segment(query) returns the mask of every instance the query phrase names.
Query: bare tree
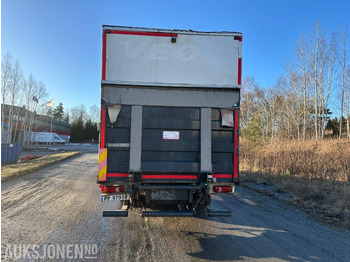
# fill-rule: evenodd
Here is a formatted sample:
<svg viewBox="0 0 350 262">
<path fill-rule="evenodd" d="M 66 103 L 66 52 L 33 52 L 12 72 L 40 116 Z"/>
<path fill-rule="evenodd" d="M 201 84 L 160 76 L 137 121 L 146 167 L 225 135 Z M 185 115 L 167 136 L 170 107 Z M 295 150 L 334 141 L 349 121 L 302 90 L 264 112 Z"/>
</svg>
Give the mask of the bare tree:
<svg viewBox="0 0 350 262">
<path fill-rule="evenodd" d="M 280 97 L 277 90 L 273 88 L 269 88 L 268 90 L 260 89 L 255 86 L 253 96 L 257 98 L 257 103 L 258 109 L 253 113 L 259 115 L 259 127 L 261 130 L 263 141 L 268 142 L 268 139 L 272 143 L 278 127 L 278 116 L 280 100 Z"/>
<path fill-rule="evenodd" d="M 324 35 L 321 29 L 321 25 L 319 20 L 318 23 L 314 25 L 313 31 L 310 35 L 309 42 L 310 48 L 308 51 L 308 64 L 312 70 L 311 77 L 313 82 L 314 94 L 314 113 L 315 139 L 317 140 L 319 136 L 319 102 L 320 76 L 319 67 L 321 52 L 321 47 Z"/>
<path fill-rule="evenodd" d="M 4 121 L 4 116 L 5 110 L 4 110 L 6 102 L 7 102 L 8 92 L 9 85 L 12 77 L 12 57 L 8 52 L 3 58 L 1 64 L 1 94 L 2 110 L 1 119 L 3 123 Z"/>
<path fill-rule="evenodd" d="M 37 83 L 35 79 L 31 73 L 25 83 L 24 96 L 24 97 L 26 105 L 25 108 L 25 113 L 23 125 L 23 137 L 25 142 L 24 145 L 25 147 L 29 146 L 30 140 L 30 130 L 33 112 L 29 111 L 32 109 L 32 105 L 33 101 L 34 91 L 37 85 Z"/>
<path fill-rule="evenodd" d="M 21 116 L 21 112 L 23 108 L 21 106 L 23 103 L 24 96 L 23 95 L 23 91 L 25 83 L 25 81 L 24 77 L 22 77 L 20 87 L 20 89 L 16 96 L 16 104 L 13 117 L 15 122 L 14 123 L 14 132 L 13 136 L 15 140 L 15 142 L 20 142 L 20 141 L 17 137 L 17 133 L 20 128 L 21 126 L 22 128 L 23 123 L 21 124 L 22 121 Z"/>
<path fill-rule="evenodd" d="M 47 95 L 46 87 L 45 86 L 43 82 L 39 81 L 38 83 L 34 82 L 32 93 L 32 97 L 29 110 L 32 112 L 28 128 L 30 134 L 31 136 L 32 129 L 38 127 L 39 123 L 38 121 L 35 121 L 35 117 L 37 113 L 38 108 L 42 107 L 46 104 L 43 100 Z"/>
<path fill-rule="evenodd" d="M 10 103 L 9 111 L 8 116 L 8 121 L 9 125 L 11 128 L 11 132 L 8 133 L 8 137 L 7 139 L 8 141 L 12 141 L 12 128 L 14 124 L 15 121 L 14 116 L 14 110 L 16 102 L 17 97 L 20 93 L 21 87 L 22 89 L 21 82 L 22 84 L 23 75 L 22 70 L 18 61 L 16 61 L 12 69 L 12 72 L 10 82 L 8 88 L 8 92 Z"/>
<path fill-rule="evenodd" d="M 68 123 L 72 122 L 70 120 L 70 114 L 69 109 L 66 108 L 64 115 L 64 121 L 68 122 Z"/>
<path fill-rule="evenodd" d="M 350 66 L 348 66 L 346 72 L 346 88 L 344 94 L 344 107 L 346 115 L 346 119 L 347 135 L 348 139 L 350 139 Z"/>
<path fill-rule="evenodd" d="M 241 123 L 242 127 L 246 127 L 248 123 L 252 118 L 254 113 L 256 111 L 255 109 L 257 105 L 256 100 L 257 99 L 255 95 L 254 94 L 254 89 L 255 91 L 260 88 L 259 87 L 256 83 L 254 78 L 252 77 L 247 77 L 243 80 L 243 84 L 241 92 L 240 113 L 241 119 Z"/>
<path fill-rule="evenodd" d="M 333 31 L 329 45 L 328 51 L 327 62 L 327 74 L 326 87 L 324 97 L 323 118 L 324 116 L 323 122 L 325 123 L 327 120 L 327 112 L 329 105 L 329 103 L 333 89 L 334 79 L 335 81 L 336 67 L 336 62 L 338 58 L 337 50 L 338 52 L 337 35 Z M 323 134 L 324 137 L 324 132 Z M 324 131 L 324 127 L 323 130 Z"/>
<path fill-rule="evenodd" d="M 312 33 L 310 34 L 308 43 L 305 54 L 307 55 L 307 72 L 310 72 L 310 80 L 313 86 L 313 104 L 314 123 L 315 139 L 320 138 L 323 133 L 324 125 L 324 112 L 326 112 L 325 105 L 328 104 L 328 98 L 330 91 L 330 86 L 326 85 L 328 80 L 332 85 L 333 77 L 333 67 L 334 61 L 333 52 L 331 55 L 329 50 L 331 47 L 333 50 L 334 41 L 331 41 L 330 48 L 327 45 L 327 39 L 324 31 L 322 30 L 320 21 L 314 25 Z M 327 73 L 331 73 L 327 77 Z"/>
<path fill-rule="evenodd" d="M 81 104 L 81 105 L 74 107 L 70 109 L 70 119 L 71 123 L 76 121 L 77 120 L 81 117 L 84 123 L 86 121 L 87 117 L 87 113 L 85 105 Z"/>
<path fill-rule="evenodd" d="M 342 49 L 340 61 L 341 65 L 341 105 L 340 120 L 339 135 L 339 139 L 341 139 L 342 135 L 342 122 L 344 110 L 344 102 L 346 86 L 346 77 L 347 59 L 346 61 L 347 55 L 347 39 L 348 37 L 347 26 L 346 24 L 342 37 Z"/>
<path fill-rule="evenodd" d="M 308 101 L 309 99 L 308 90 L 310 83 L 310 71 L 307 66 L 307 49 L 308 49 L 306 41 L 304 36 L 303 34 L 297 43 L 296 52 L 295 57 L 296 55 L 296 64 L 295 62 L 296 68 L 298 68 L 301 72 L 301 77 L 297 77 L 302 80 L 301 81 L 302 92 L 303 96 L 303 139 L 305 140 L 306 137 L 307 119 L 309 117 L 310 113 L 307 107 Z"/>
<path fill-rule="evenodd" d="M 100 121 L 100 108 L 96 105 L 92 105 L 89 110 L 89 112 L 90 118 L 93 123 L 99 123 Z"/>
<path fill-rule="evenodd" d="M 314 26 L 307 40 L 303 35 L 297 43 L 293 60 L 286 65 L 286 74 L 280 78 L 276 86 L 268 89 L 256 87 L 253 78 L 246 78 L 243 83 L 241 105 L 242 130 L 246 128 L 245 135 L 260 134 L 265 141 L 273 141 L 275 136 L 306 139 L 309 135 L 317 139 L 325 138 L 325 129 L 330 113 L 329 109 L 333 96 L 334 87 L 339 85 L 341 87 L 339 92 L 341 103 L 340 131 L 344 134 L 344 121 L 346 121 L 346 136 L 350 138 L 350 67 L 347 62 L 348 52 L 348 35 L 346 26 L 340 42 L 338 36 L 334 31 L 328 38 L 319 21 Z M 340 77 L 337 79 L 338 71 Z M 256 127 L 260 128 L 258 133 Z"/>
<path fill-rule="evenodd" d="M 37 110 L 43 106 L 34 101 L 42 100 L 47 94 L 46 89 L 43 83 L 36 81 L 31 73 L 26 79 L 23 74 L 22 69 L 18 60 L 14 64 L 12 61 L 12 56 L 8 53 L 2 58 L 1 69 L 2 69 L 1 76 L 1 82 L 2 122 L 5 122 L 5 111 L 6 111 L 7 122 L 9 129 L 6 138 L 7 142 L 11 142 L 13 137 L 14 141 L 22 141 L 22 138 L 25 138 L 24 141 L 28 140 L 28 131 L 30 131 L 34 123 L 34 116 Z M 17 138 L 17 133 L 19 129 L 23 130 Z M 6 110 L 4 109 L 6 105 Z M 14 129 L 12 133 L 12 128 Z M 22 137 L 24 135 L 27 137 Z"/>
<path fill-rule="evenodd" d="M 307 104 L 305 100 L 303 100 L 303 76 L 296 72 L 290 71 L 287 79 L 281 88 L 281 80 L 279 85 L 279 89 L 283 90 L 283 96 L 281 96 L 281 100 L 282 106 L 281 114 L 285 116 L 287 120 L 287 132 L 288 138 L 301 138 L 301 127 L 306 128 L 306 123 L 305 119 L 306 115 L 305 109 Z"/>
</svg>

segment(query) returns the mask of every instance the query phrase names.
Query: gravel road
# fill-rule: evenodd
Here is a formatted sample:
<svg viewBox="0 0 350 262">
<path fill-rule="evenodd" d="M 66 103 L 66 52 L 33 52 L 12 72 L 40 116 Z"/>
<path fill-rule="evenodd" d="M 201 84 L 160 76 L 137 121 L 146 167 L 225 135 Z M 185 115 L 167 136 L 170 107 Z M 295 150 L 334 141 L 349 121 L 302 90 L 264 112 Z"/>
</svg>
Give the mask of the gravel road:
<svg viewBox="0 0 350 262">
<path fill-rule="evenodd" d="M 24 157 L 30 155 L 42 156 L 60 153 L 62 152 L 79 151 L 85 153 L 89 153 L 98 152 L 98 145 L 96 144 L 88 144 L 90 143 L 83 144 L 73 143 L 69 143 L 67 144 L 62 144 L 64 145 L 59 144 L 47 145 L 33 145 L 28 149 L 23 149 L 20 154 L 20 157 Z"/>
<path fill-rule="evenodd" d="M 239 260 L 264 261 L 350 261 L 350 231 L 331 229 L 314 221 L 302 212 L 284 203 L 242 187 L 237 187 L 237 193 L 233 196 L 215 196 L 212 208 L 224 210 L 228 209 L 232 211 L 232 218 L 142 218 L 137 211 L 131 211 L 128 218 L 102 218 L 102 211 L 114 208 L 111 203 L 99 203 L 99 189 L 96 183 L 97 161 L 98 156 L 94 153 L 85 153 L 77 157 L 14 180 L 2 183 L 2 204 L 2 258 L 9 254 L 8 250 L 14 245 L 38 245 L 40 253 L 48 245 L 76 245 L 97 246 L 97 254 L 92 257 L 86 257 L 81 260 L 90 261 L 231 261 Z M 30 260 L 29 256 L 16 259 L 21 261 Z M 35 251 L 29 249 L 30 255 Z"/>
</svg>

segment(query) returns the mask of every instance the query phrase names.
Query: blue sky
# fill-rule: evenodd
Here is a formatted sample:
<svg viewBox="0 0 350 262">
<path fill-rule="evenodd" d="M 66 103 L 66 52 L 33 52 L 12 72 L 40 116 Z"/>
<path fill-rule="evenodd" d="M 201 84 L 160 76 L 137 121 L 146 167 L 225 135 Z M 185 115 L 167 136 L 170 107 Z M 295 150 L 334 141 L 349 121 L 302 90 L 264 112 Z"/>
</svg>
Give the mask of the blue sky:
<svg viewBox="0 0 350 262">
<path fill-rule="evenodd" d="M 243 33 L 243 76 L 253 76 L 259 84 L 266 87 L 273 85 L 284 70 L 285 63 L 291 58 L 297 40 L 303 32 L 310 32 L 314 23 L 320 18 L 323 28 L 328 32 L 341 29 L 346 23 L 350 24 L 350 1 L 344 0 L 289 0 L 277 0 L 203 1 L 163 0 L 145 1 L 127 0 L 123 1 L 113 0 L 94 1 L 89 0 L 2 0 L 1 7 L 1 53 L 10 52 L 14 58 L 19 60 L 26 76 L 31 72 L 36 79 L 44 82 L 49 93 L 48 99 L 54 98 L 56 106 L 61 101 L 66 109 L 83 103 L 88 107 L 94 104 L 99 105 L 101 69 L 102 24 L 163 28 L 170 29 L 187 29 L 209 31 L 235 31 Z"/>
</svg>

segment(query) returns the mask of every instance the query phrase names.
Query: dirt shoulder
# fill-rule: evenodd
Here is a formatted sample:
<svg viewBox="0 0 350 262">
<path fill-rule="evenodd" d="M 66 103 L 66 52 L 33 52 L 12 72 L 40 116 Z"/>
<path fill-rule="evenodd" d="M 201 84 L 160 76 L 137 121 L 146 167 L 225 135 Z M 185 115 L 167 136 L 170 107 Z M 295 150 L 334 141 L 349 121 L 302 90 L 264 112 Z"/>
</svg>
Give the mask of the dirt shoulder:
<svg viewBox="0 0 350 262">
<path fill-rule="evenodd" d="M 78 155 L 81 153 L 79 152 L 67 152 L 61 153 L 48 155 L 35 159 L 29 160 L 14 164 L 7 165 L 1 166 L 1 181 L 6 181 L 25 175 L 56 163 Z"/>
<path fill-rule="evenodd" d="M 349 183 L 320 180 L 312 180 L 298 177 L 269 175 L 263 174 L 242 172 L 241 185 L 252 190 L 289 203 L 310 214 L 314 219 L 331 226 L 335 226 L 350 229 L 350 204 L 348 200 L 350 196 L 350 187 Z"/>
</svg>

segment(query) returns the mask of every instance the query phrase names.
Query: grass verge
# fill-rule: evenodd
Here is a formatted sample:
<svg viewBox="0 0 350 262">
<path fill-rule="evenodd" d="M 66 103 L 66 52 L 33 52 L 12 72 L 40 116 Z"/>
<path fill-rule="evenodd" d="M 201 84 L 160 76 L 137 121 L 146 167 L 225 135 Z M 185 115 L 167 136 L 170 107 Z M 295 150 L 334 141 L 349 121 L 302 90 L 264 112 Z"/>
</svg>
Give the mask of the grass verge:
<svg viewBox="0 0 350 262">
<path fill-rule="evenodd" d="M 316 179 L 345 182 L 350 182 L 350 140 L 319 140 L 321 141 L 309 140 L 305 141 L 299 140 L 275 140 L 273 144 L 263 145 L 253 145 L 241 138 L 240 149 L 240 166 L 241 170 L 251 172 L 257 172 L 266 174 L 270 174 L 302 177 L 310 179 Z"/>
<path fill-rule="evenodd" d="M 54 164 L 58 162 L 62 161 L 80 154 L 80 152 L 64 152 L 66 153 L 61 153 L 49 155 L 44 156 L 33 160 L 20 163 L 13 164 L 7 165 L 1 167 L 1 182 L 6 181 L 25 175 L 35 171 L 37 171 L 43 168 Z"/>
<path fill-rule="evenodd" d="M 350 184 L 345 182 L 333 181 L 317 179 L 311 179 L 300 177 L 281 175 L 271 175 L 259 173 L 242 172 L 241 177 L 242 185 L 254 190 L 254 185 L 252 188 L 251 184 L 279 184 L 276 188 L 276 194 L 287 193 L 291 195 L 290 203 L 293 204 L 312 215 L 315 219 L 330 225 L 340 226 L 349 229 L 350 227 Z M 263 189 L 257 189 L 258 192 L 272 196 L 275 194 Z"/>
<path fill-rule="evenodd" d="M 241 138 L 240 155 L 240 167 L 243 183 L 248 187 L 258 190 L 266 191 L 266 188 L 272 192 L 266 192 L 267 196 L 272 193 L 276 195 L 283 193 L 288 193 L 292 196 L 289 201 L 304 210 L 309 212 L 317 219 L 332 225 L 339 225 L 350 229 L 350 140 L 321 140 L 317 141 L 313 140 L 274 140 L 273 143 L 265 145 L 253 144 L 247 140 Z"/>
</svg>

